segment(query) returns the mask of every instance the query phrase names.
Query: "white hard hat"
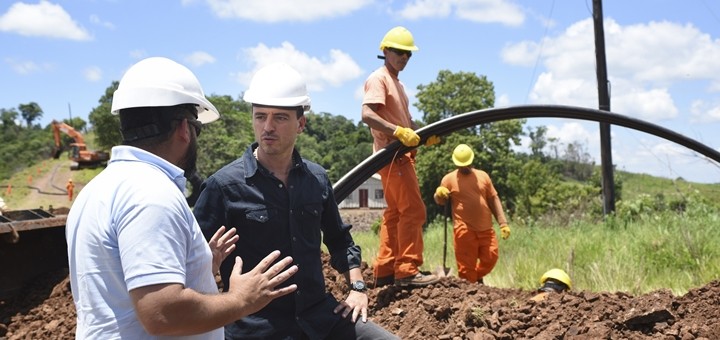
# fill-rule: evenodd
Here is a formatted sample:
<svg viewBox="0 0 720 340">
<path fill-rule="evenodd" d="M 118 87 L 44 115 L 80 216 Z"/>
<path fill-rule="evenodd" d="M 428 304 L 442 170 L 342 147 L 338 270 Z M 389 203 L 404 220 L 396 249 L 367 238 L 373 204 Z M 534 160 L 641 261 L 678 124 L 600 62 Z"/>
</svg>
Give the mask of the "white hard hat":
<svg viewBox="0 0 720 340">
<path fill-rule="evenodd" d="M 297 71 L 290 66 L 284 63 L 276 63 L 264 67 L 256 72 L 252 79 L 248 90 L 244 93 L 243 100 L 250 103 L 271 106 L 293 107 L 298 106 L 303 106 L 305 111 L 309 111 L 311 100 L 307 91 L 305 80 Z"/>
<path fill-rule="evenodd" d="M 128 69 L 122 78 L 117 89 L 114 93 L 111 110 L 112 114 L 117 115 L 122 108 L 173 106 L 183 104 L 194 104 L 198 106 L 198 120 L 204 124 L 217 120 L 220 116 L 214 105 L 207 100 L 196 76 L 186 67 L 172 60 L 162 57 L 152 57 L 140 61 Z"/>
</svg>

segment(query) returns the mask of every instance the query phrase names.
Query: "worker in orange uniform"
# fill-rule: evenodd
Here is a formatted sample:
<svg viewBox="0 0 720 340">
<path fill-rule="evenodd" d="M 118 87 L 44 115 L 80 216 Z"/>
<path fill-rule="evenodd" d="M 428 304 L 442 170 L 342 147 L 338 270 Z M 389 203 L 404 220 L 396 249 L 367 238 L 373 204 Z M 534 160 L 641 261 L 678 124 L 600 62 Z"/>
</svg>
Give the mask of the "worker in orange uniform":
<svg viewBox="0 0 720 340">
<path fill-rule="evenodd" d="M 483 283 L 483 278 L 492 271 L 499 257 L 498 241 L 493 226 L 492 215 L 499 224 L 502 238 L 507 239 L 510 235 L 510 228 L 505 217 L 501 202 L 490 178 L 486 172 L 471 167 L 474 157 L 474 151 L 466 144 L 459 144 L 454 150 L 452 157 L 453 162 L 457 168 L 443 177 L 441 184 L 435 191 L 434 200 L 440 205 L 445 205 L 450 197 L 454 227 L 453 229 L 455 253 L 459 276 L 471 282 Z"/>
<path fill-rule="evenodd" d="M 72 201 L 73 197 L 74 189 L 74 184 L 72 180 L 73 179 L 69 179 L 66 185 L 67 192 L 69 201 Z"/>
<path fill-rule="evenodd" d="M 537 302 L 544 300 L 548 294 L 564 292 L 571 289 L 572 287 L 571 279 L 567 273 L 561 269 L 553 268 L 543 274 L 540 280 L 541 287 L 539 288 L 536 295 L 530 299 Z"/>
<path fill-rule="evenodd" d="M 422 200 L 415 168 L 415 149 L 408 153 L 396 155 L 391 162 L 379 171 L 383 187 L 387 207 L 384 212 L 381 226 L 379 251 L 374 267 L 375 283 L 376 287 L 394 283 L 399 286 L 425 286 L 436 282 L 440 279 L 436 275 L 423 273 L 418 269 L 423 263 L 423 250 L 422 227 L 426 220 L 425 204 Z M 380 49 L 383 55 L 377 57 L 384 60 L 384 65 L 373 72 L 365 81 L 362 111 L 362 121 L 370 127 L 373 138 L 373 151 L 377 152 L 396 140 L 409 147 L 419 146 L 420 138 L 414 130 L 419 127 L 412 120 L 409 110 L 409 101 L 398 75 L 406 66 L 414 51 L 418 50 L 411 32 L 404 27 L 398 26 L 388 31 L 380 43 Z M 427 139 L 426 145 L 431 145 L 440 141 L 434 136 Z"/>
</svg>

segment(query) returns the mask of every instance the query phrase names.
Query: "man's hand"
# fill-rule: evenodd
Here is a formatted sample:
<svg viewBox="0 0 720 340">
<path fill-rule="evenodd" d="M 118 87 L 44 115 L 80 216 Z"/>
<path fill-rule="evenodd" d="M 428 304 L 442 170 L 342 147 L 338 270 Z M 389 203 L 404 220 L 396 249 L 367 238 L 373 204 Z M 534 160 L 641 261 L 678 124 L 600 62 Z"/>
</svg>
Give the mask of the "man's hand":
<svg viewBox="0 0 720 340">
<path fill-rule="evenodd" d="M 394 131 L 393 135 L 400 140 L 403 145 L 411 147 L 417 146 L 419 144 L 420 138 L 415 131 L 409 128 L 402 127 L 398 125 Z"/>
<path fill-rule="evenodd" d="M 238 303 L 242 306 L 244 315 L 250 315 L 260 310 L 273 300 L 279 297 L 292 293 L 297 289 L 297 285 L 295 284 L 280 288 L 275 288 L 279 285 L 284 282 L 298 271 L 298 267 L 293 265 L 286 269 L 293 261 L 292 257 L 287 257 L 270 266 L 280 255 L 280 251 L 275 250 L 263 259 L 257 266 L 247 273 L 242 274 L 242 258 L 236 257 L 235 265 L 230 275 L 228 294 L 237 298 Z"/>
<path fill-rule="evenodd" d="M 431 146 L 437 144 L 439 144 L 441 141 L 440 137 L 436 135 L 432 135 L 426 140 L 425 145 L 426 146 Z"/>
<path fill-rule="evenodd" d="M 510 228 L 508 225 L 505 225 L 501 226 L 501 237 L 505 240 L 510 236 L 511 232 Z"/>
<path fill-rule="evenodd" d="M 351 291 L 345 301 L 341 302 L 334 310 L 335 314 L 342 312 L 342 317 L 345 318 L 352 312 L 352 322 L 356 322 L 360 314 L 362 322 L 367 322 L 367 318 L 368 298 L 366 294 L 361 292 L 355 291 Z"/>
<path fill-rule="evenodd" d="M 236 233 L 236 229 L 232 227 L 229 231 L 225 232 L 225 226 L 221 226 L 212 237 L 208 243 L 213 256 L 212 266 L 213 274 L 217 273 L 222 262 L 226 259 L 228 255 L 232 253 L 235 248 L 235 244 L 239 237 Z"/>
<path fill-rule="evenodd" d="M 449 189 L 445 188 L 447 187 L 440 186 L 436 188 L 435 195 L 439 198 L 443 199 L 447 199 L 449 197 L 450 193 Z"/>
</svg>

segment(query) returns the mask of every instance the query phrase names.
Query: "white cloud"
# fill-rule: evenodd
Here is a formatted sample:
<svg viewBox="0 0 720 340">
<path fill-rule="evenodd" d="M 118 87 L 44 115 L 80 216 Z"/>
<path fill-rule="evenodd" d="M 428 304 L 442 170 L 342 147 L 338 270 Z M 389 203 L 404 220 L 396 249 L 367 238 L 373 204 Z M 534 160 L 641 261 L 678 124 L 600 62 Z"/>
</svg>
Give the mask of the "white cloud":
<svg viewBox="0 0 720 340">
<path fill-rule="evenodd" d="M 237 18 L 261 22 L 268 22 L 273 23 L 277 22 L 298 21 L 304 22 L 313 21 L 318 19 L 329 18 L 346 15 L 367 5 L 373 2 L 370 0 L 345 0 L 341 1 L 333 0 L 319 0 L 307 1 L 285 0 L 268 0 L 264 1 L 248 0 L 206 0 L 212 11 L 218 16 L 222 18 Z"/>
<path fill-rule="evenodd" d="M 38 36 L 82 41 L 93 39 L 87 31 L 71 18 L 69 14 L 59 5 L 53 4 L 45 0 L 41 0 L 38 4 L 27 4 L 20 2 L 13 4 L 6 13 L 0 16 L 0 31 L 16 33 L 25 36 Z"/>
<path fill-rule="evenodd" d="M 671 119 L 679 114 L 672 93 L 672 88 L 675 83 L 691 81 L 705 81 L 709 90 L 720 90 L 720 44 L 720 40 L 712 40 L 709 35 L 701 32 L 693 26 L 666 22 L 659 22 L 622 26 L 612 19 L 605 19 L 605 38 L 608 76 L 611 88 L 611 111 L 652 121 Z M 593 23 L 591 18 L 573 24 L 558 36 L 546 38 L 543 42 L 523 41 L 507 45 L 501 54 L 505 63 L 531 68 L 538 59 L 545 69 L 539 76 L 529 97 L 535 103 L 561 104 L 597 108 L 597 85 Z"/>
<path fill-rule="evenodd" d="M 50 64 L 39 64 L 33 61 L 25 60 L 16 60 L 12 58 L 6 58 L 5 61 L 11 68 L 15 72 L 21 75 L 26 75 L 40 72 L 50 70 L 54 67 Z"/>
<path fill-rule="evenodd" d="M 138 50 L 134 50 L 130 51 L 129 55 L 133 58 L 139 60 L 144 58 L 147 57 L 147 52 L 144 50 L 140 49 Z"/>
<path fill-rule="evenodd" d="M 720 103 L 716 103 L 712 104 L 706 102 L 702 100 L 695 100 L 691 105 L 691 111 L 692 117 L 691 121 L 695 123 L 714 123 L 720 121 Z"/>
<path fill-rule="evenodd" d="M 458 18 L 474 22 L 487 23 L 498 23 L 510 26 L 519 26 L 525 21 L 525 15 L 522 9 L 511 1 L 507 0 L 414 0 L 398 12 L 400 16 L 407 19 L 418 19 L 430 17 L 447 17 L 453 14 Z"/>
<path fill-rule="evenodd" d="M 508 95 L 507 94 L 503 94 L 499 96 L 498 96 L 495 101 L 495 107 L 505 107 L 510 106 L 511 102 Z"/>
<path fill-rule="evenodd" d="M 99 16 L 94 14 L 90 16 L 90 22 L 97 25 L 113 30 L 115 29 L 115 25 L 110 22 L 101 20 Z"/>
<path fill-rule="evenodd" d="M 246 73 L 240 73 L 236 76 L 241 84 L 248 85 L 255 71 L 267 65 L 278 62 L 284 62 L 292 66 L 305 77 L 309 91 L 321 91 L 327 86 L 340 86 L 347 82 L 358 78 L 363 72 L 357 63 L 346 53 L 339 50 L 330 50 L 330 56 L 326 59 L 318 59 L 298 50 L 290 42 L 283 42 L 280 47 L 273 48 L 262 44 L 244 50 L 244 58 L 254 65 L 254 69 Z"/>
<path fill-rule="evenodd" d="M 102 70 L 97 66 L 91 66 L 82 71 L 85 79 L 91 82 L 96 82 L 102 79 Z"/>
<path fill-rule="evenodd" d="M 546 137 L 549 139 L 554 138 L 561 144 L 570 144 L 576 142 L 580 142 L 581 144 L 588 145 L 588 143 L 599 139 L 599 137 L 595 138 L 590 138 L 588 137 L 597 135 L 596 131 L 591 134 L 582 124 L 575 122 L 565 122 L 561 126 L 551 125 L 547 125 Z"/>
<path fill-rule="evenodd" d="M 184 58 L 184 61 L 188 64 L 194 66 L 201 66 L 205 64 L 210 64 L 215 62 L 217 60 L 213 56 L 206 52 L 202 51 L 195 51 L 189 55 Z"/>
</svg>

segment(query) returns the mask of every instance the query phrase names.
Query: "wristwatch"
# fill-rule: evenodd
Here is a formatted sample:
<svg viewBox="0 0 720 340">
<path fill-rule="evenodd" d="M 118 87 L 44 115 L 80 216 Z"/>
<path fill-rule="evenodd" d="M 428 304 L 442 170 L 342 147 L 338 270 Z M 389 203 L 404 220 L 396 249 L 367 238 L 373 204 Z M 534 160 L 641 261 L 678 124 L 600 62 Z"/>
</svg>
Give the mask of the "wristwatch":
<svg viewBox="0 0 720 340">
<path fill-rule="evenodd" d="M 352 282 L 351 287 L 352 290 L 360 292 L 365 292 L 367 288 L 365 282 L 361 280 L 356 281 Z"/>
</svg>

